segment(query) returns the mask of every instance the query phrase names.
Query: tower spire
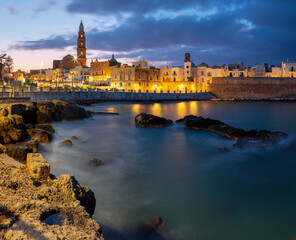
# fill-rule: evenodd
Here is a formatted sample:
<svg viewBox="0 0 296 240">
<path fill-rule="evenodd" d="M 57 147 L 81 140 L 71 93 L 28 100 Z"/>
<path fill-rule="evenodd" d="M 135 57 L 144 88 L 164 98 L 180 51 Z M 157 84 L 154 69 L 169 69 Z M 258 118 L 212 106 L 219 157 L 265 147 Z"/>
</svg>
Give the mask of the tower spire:
<svg viewBox="0 0 296 240">
<path fill-rule="evenodd" d="M 84 31 L 84 27 L 82 19 L 81 20 L 79 28 L 79 31 Z"/>
<path fill-rule="evenodd" d="M 86 59 L 87 61 L 86 54 L 86 41 L 85 37 L 84 26 L 82 20 L 81 20 L 79 28 L 77 43 L 77 65 L 80 66 L 86 66 Z"/>
</svg>

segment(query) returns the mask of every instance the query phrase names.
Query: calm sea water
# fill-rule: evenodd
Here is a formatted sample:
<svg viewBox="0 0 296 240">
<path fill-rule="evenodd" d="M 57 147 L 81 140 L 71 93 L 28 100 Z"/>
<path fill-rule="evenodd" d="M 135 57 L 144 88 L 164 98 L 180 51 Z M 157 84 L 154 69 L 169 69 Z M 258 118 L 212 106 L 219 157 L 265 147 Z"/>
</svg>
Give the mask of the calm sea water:
<svg viewBox="0 0 296 240">
<path fill-rule="evenodd" d="M 275 102 L 271 103 L 199 102 L 181 102 L 179 103 L 151 103 L 147 104 L 131 103 L 105 103 L 95 105 L 97 110 L 115 110 L 120 115 L 99 115 L 80 121 L 55 123 L 56 134 L 52 143 L 43 147 L 43 153 L 50 164 L 54 174 L 74 174 L 81 184 L 90 187 L 95 193 L 97 205 L 94 217 L 102 224 L 106 239 L 171 239 L 222 240 L 291 240 L 296 238 L 296 103 Z M 175 120 L 189 114 L 198 115 L 221 120 L 233 126 L 246 129 L 263 129 L 284 131 L 290 134 L 288 138 L 273 146 L 262 149 L 250 149 L 222 151 L 218 149 L 221 145 L 230 148 L 235 142 L 210 132 L 187 129 L 180 125 L 164 128 L 139 128 L 134 126 L 134 116 L 142 112 L 150 113 Z M 166 223 L 166 230 L 162 236 L 150 235 L 139 235 L 139 227 L 157 216 L 161 216 Z M 80 139 L 73 142 L 73 147 L 63 147 L 58 143 L 75 135 Z M 101 159 L 105 165 L 94 167 L 89 165 L 89 160 L 94 157 Z"/>
</svg>

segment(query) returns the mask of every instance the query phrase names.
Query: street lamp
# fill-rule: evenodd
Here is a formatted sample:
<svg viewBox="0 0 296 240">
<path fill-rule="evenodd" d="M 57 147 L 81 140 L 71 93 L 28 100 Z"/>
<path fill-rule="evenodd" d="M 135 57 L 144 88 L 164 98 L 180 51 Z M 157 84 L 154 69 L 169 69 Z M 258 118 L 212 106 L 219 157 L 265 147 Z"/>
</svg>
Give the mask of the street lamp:
<svg viewBox="0 0 296 240">
<path fill-rule="evenodd" d="M 58 67 L 55 71 L 58 75 L 57 77 L 56 75 L 56 87 L 58 87 L 59 75 L 60 70 Z"/>
<path fill-rule="evenodd" d="M 72 89 L 74 86 L 74 71 L 72 69 L 70 72 L 70 75 L 72 79 Z"/>
<path fill-rule="evenodd" d="M 42 80 L 42 76 L 41 73 L 42 75 L 42 70 L 44 63 L 42 61 L 40 64 L 40 81 Z"/>
</svg>

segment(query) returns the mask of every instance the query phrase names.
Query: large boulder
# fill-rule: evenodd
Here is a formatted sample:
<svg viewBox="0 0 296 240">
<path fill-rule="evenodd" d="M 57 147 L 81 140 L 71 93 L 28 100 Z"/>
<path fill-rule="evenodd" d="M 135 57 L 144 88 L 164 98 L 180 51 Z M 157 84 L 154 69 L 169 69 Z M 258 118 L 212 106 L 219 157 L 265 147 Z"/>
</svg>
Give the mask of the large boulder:
<svg viewBox="0 0 296 240">
<path fill-rule="evenodd" d="M 21 129 L 18 129 L 14 128 L 16 129 L 11 129 L 7 132 L 9 136 L 10 136 L 13 141 L 14 142 L 16 143 L 25 141 L 25 140 L 27 137 L 28 136 L 26 131 Z"/>
<path fill-rule="evenodd" d="M 52 124 L 48 123 L 44 124 L 35 124 L 34 128 L 36 129 L 43 130 L 44 130 L 52 134 L 56 133 L 55 132 L 55 130 L 53 128 Z"/>
<path fill-rule="evenodd" d="M 10 136 L 7 132 L 6 130 L 2 130 L 0 133 L 0 143 L 3 144 L 8 144 L 12 143 L 13 140 L 12 140 Z"/>
<path fill-rule="evenodd" d="M 29 102 L 27 103 L 19 103 L 11 104 L 6 108 L 10 116 L 11 115 L 21 115 L 23 118 L 24 122 L 29 123 L 35 122 L 36 120 L 36 113 L 37 109 L 35 103 Z"/>
<path fill-rule="evenodd" d="M 54 105 L 58 110 L 62 118 L 62 120 L 71 120 L 82 119 L 89 116 L 89 113 L 83 108 L 82 108 L 76 104 L 72 103 L 70 103 L 58 100 L 53 100 L 52 102 Z"/>
<path fill-rule="evenodd" d="M 4 116 L 5 117 L 9 115 L 9 113 L 7 109 L 3 108 L 1 108 L 0 111 L 0 116 Z"/>
<path fill-rule="evenodd" d="M 41 143 L 48 143 L 52 140 L 53 136 L 53 134 L 47 131 L 39 129 L 27 129 L 27 132 L 31 139 L 36 140 Z"/>
<path fill-rule="evenodd" d="M 26 165 L 29 172 L 34 178 L 35 180 L 39 181 L 43 181 L 48 179 L 50 175 L 50 166 L 44 158 L 42 154 L 38 153 L 28 153 L 27 156 L 27 161 Z"/>
<path fill-rule="evenodd" d="M 62 192 L 66 193 L 68 195 L 72 195 L 74 199 L 76 199 L 80 201 L 80 203 L 90 215 L 91 217 L 93 214 L 95 209 L 96 201 L 94 194 L 90 188 L 86 187 L 82 187 L 75 178 L 74 176 L 70 175 L 61 175 L 59 179 L 54 180 L 54 184 L 52 184 Z"/>
<path fill-rule="evenodd" d="M 0 144 L 0 152 L 4 153 L 16 160 L 22 163 L 26 163 L 27 154 L 31 152 L 32 151 L 29 147 L 24 144 L 10 144 L 4 145 Z"/>
<path fill-rule="evenodd" d="M 173 121 L 165 118 L 160 117 L 145 113 L 141 113 L 135 117 L 135 124 L 140 127 L 164 127 L 173 125 Z"/>
<path fill-rule="evenodd" d="M 49 123 L 55 121 L 60 121 L 61 119 L 60 113 L 59 113 L 57 108 L 55 106 L 51 101 L 40 101 L 42 102 L 37 102 L 36 106 L 37 108 L 37 113 L 36 111 L 37 117 L 37 123 L 42 124 Z"/>
<path fill-rule="evenodd" d="M 0 119 L 0 129 L 8 130 L 16 128 L 17 126 L 15 119 L 13 116 L 5 116 L 7 117 L 1 116 Z"/>
</svg>

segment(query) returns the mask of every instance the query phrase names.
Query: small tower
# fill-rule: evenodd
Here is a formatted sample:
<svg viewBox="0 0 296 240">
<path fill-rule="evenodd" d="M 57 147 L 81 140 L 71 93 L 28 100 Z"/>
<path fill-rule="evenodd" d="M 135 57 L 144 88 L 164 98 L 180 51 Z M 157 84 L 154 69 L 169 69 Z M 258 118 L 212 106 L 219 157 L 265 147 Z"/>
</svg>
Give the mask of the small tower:
<svg viewBox="0 0 296 240">
<path fill-rule="evenodd" d="M 184 68 L 184 72 L 185 78 L 186 80 L 192 77 L 192 63 L 190 59 L 190 53 L 185 53 Z"/>
<path fill-rule="evenodd" d="M 190 62 L 191 61 L 190 58 L 190 53 L 185 53 L 185 58 L 184 62 Z"/>
<path fill-rule="evenodd" d="M 77 41 L 77 66 L 86 66 L 86 59 L 87 61 L 86 54 L 86 41 L 84 29 L 82 19 L 79 27 L 79 31 Z"/>
</svg>

